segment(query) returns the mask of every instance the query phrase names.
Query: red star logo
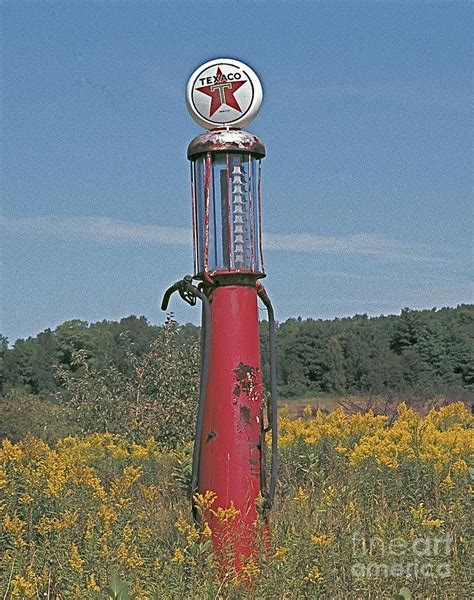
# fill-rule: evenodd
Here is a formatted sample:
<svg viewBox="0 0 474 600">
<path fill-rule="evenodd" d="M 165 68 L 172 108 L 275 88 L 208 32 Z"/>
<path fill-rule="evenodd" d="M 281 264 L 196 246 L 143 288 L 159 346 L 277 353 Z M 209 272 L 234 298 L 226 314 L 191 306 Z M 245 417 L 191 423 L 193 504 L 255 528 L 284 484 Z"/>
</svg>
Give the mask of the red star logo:
<svg viewBox="0 0 474 600">
<path fill-rule="evenodd" d="M 220 68 L 218 67 L 214 83 L 210 85 L 199 88 L 195 90 L 212 97 L 209 116 L 211 117 L 220 107 L 223 104 L 242 112 L 238 103 L 234 96 L 235 92 L 248 81 L 227 81 L 223 75 Z"/>
</svg>

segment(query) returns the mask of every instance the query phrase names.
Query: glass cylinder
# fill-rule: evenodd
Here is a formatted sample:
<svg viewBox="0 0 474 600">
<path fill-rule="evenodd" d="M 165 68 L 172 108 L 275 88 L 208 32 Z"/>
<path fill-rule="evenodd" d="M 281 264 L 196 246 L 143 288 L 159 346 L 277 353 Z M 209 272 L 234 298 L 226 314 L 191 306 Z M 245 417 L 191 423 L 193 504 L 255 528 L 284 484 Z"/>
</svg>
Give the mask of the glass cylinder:
<svg viewBox="0 0 474 600">
<path fill-rule="evenodd" d="M 260 212 L 261 206 L 260 189 L 262 153 L 237 151 L 229 147 L 229 151 L 217 150 L 211 147 L 208 151 L 191 156 L 195 268 L 195 276 L 203 278 L 206 273 L 211 275 L 218 274 L 245 273 L 260 277 L 264 276 L 261 240 L 261 221 Z"/>
</svg>

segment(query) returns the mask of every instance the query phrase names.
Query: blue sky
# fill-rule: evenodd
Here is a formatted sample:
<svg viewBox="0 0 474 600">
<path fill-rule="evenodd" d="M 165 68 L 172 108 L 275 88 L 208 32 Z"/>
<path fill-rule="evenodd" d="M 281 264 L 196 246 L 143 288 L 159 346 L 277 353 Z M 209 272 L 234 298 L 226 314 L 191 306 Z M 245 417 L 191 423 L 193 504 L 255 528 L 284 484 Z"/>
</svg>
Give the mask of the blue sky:
<svg viewBox="0 0 474 600">
<path fill-rule="evenodd" d="M 465 2 L 367 2 L 245 1 L 28 2 L 3 2 L 3 208 L 2 331 L 12 342 L 75 317 L 90 321 L 145 314 L 154 324 L 164 321 L 158 305 L 167 286 L 192 270 L 191 223 L 187 145 L 201 130 L 186 112 L 184 91 L 189 74 L 205 61 L 222 56 L 244 60 L 259 73 L 264 87 L 264 103 L 250 129 L 263 140 L 267 148 L 263 174 L 263 206 L 265 282 L 280 321 L 292 316 L 327 318 L 364 313 L 371 315 L 398 313 L 402 307 L 431 308 L 473 301 L 471 232 L 472 226 L 472 4 Z M 198 321 L 200 312 L 175 299 L 172 307 L 179 321 Z"/>
</svg>

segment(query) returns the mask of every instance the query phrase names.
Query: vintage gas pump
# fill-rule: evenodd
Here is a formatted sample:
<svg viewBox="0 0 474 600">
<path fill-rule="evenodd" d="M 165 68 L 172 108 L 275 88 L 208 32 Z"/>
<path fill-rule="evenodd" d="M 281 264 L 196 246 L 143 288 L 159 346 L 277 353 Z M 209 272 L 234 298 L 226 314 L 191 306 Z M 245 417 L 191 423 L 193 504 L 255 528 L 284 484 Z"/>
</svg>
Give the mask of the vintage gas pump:
<svg viewBox="0 0 474 600">
<path fill-rule="evenodd" d="M 197 122 L 210 130 L 200 134 L 189 144 L 188 157 L 191 162 L 194 256 L 194 275 L 174 284 L 165 294 L 162 307 L 166 311 L 171 293 L 177 291 L 190 305 L 201 299 L 203 308 L 201 384 L 193 460 L 192 493 L 214 492 L 215 500 L 204 516 L 211 526 L 215 551 L 220 556 L 231 553 L 233 565 L 238 568 L 247 557 L 257 552 L 258 517 L 263 516 L 266 523 L 275 492 L 277 471 L 277 437 L 275 327 L 272 306 L 260 281 L 265 275 L 263 265 L 261 221 L 261 162 L 266 149 L 256 136 L 239 128 L 252 120 L 261 105 L 262 91 L 258 76 L 246 65 L 233 59 L 218 59 L 201 66 L 190 78 L 187 91 L 188 108 Z M 270 401 L 265 405 L 263 398 L 257 301 L 259 296 L 268 310 L 270 330 L 270 370 L 271 388 Z M 271 459 L 266 458 L 265 432 L 272 429 Z M 268 462 L 270 477 L 266 476 Z"/>
</svg>

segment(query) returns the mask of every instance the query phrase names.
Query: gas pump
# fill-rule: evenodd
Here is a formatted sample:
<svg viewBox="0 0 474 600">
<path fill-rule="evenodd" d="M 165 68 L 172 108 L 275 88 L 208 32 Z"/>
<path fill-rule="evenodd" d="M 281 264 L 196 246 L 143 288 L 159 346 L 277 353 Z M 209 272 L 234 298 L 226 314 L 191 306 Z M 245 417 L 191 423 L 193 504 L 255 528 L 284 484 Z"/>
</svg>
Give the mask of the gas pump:
<svg viewBox="0 0 474 600">
<path fill-rule="evenodd" d="M 244 560 L 259 551 L 256 546 L 258 517 L 263 516 L 268 529 L 268 513 L 274 499 L 278 469 L 275 334 L 273 307 L 260 280 L 264 277 L 261 214 L 261 162 L 265 155 L 264 145 L 256 136 L 240 129 L 254 118 L 262 102 L 262 88 L 257 75 L 244 63 L 231 59 L 217 59 L 202 65 L 191 75 L 187 90 L 188 109 L 195 120 L 207 129 L 192 140 L 187 150 L 191 166 L 191 184 L 194 252 L 194 275 L 186 277 L 169 288 L 164 297 L 162 307 L 166 311 L 171 294 L 176 291 L 192 306 L 199 298 L 202 303 L 201 379 L 192 470 L 192 494 L 212 492 L 214 500 L 204 516 L 211 526 L 215 553 L 220 557 L 232 547 L 233 565 L 237 570 Z M 271 394 L 269 402 L 264 404 L 259 338 L 258 297 L 267 308 L 269 321 Z M 271 459 L 266 459 L 265 432 L 272 429 Z M 224 524 L 218 510 L 233 510 L 233 518 Z M 267 477 L 267 461 L 270 465 Z"/>
</svg>

